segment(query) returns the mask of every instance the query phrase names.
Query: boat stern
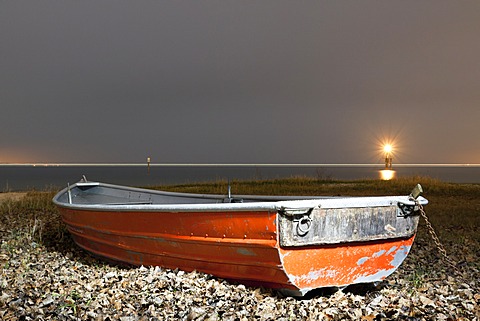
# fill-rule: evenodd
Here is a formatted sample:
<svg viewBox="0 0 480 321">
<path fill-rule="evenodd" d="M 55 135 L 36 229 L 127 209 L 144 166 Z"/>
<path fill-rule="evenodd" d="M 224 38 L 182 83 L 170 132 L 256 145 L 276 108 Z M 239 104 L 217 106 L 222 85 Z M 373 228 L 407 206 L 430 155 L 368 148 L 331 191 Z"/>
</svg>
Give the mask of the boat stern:
<svg viewBox="0 0 480 321">
<path fill-rule="evenodd" d="M 297 290 L 288 292 L 290 294 L 303 295 L 314 288 L 335 287 L 341 288 L 354 284 L 380 282 L 394 272 L 406 258 L 413 244 L 419 219 L 419 204 L 427 204 L 427 199 L 413 200 L 407 197 L 376 197 L 374 198 L 352 198 L 325 200 L 316 208 L 283 208 L 278 214 L 279 236 L 279 252 L 284 269 L 291 283 Z"/>
</svg>

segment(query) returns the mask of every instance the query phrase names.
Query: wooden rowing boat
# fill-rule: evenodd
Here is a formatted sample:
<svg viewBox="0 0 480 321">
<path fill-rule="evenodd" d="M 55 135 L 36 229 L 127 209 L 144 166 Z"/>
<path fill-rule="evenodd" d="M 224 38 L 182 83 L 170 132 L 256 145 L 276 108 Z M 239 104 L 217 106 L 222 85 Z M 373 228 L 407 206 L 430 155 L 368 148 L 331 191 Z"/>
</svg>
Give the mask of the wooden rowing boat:
<svg viewBox="0 0 480 321">
<path fill-rule="evenodd" d="M 344 287 L 352 284 L 376 282 L 381 281 L 396 270 L 410 251 L 415 235 L 419 218 L 418 204 L 427 205 L 427 200 L 421 196 L 349 197 L 303 197 L 207 195 L 166 192 L 128 187 L 83 180 L 60 191 L 53 200 L 58 207 L 64 221 L 75 242 L 82 248 L 95 254 L 113 260 L 138 265 L 154 265 L 191 271 L 196 270 L 249 285 L 272 287 L 290 295 L 301 296 L 313 289 L 324 287 Z"/>
</svg>

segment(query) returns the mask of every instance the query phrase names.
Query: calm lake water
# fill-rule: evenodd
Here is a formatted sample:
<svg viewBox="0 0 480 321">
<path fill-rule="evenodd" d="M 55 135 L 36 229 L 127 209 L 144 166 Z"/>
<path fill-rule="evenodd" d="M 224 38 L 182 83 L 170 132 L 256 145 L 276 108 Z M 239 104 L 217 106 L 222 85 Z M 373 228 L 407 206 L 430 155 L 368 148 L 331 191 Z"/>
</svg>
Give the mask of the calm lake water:
<svg viewBox="0 0 480 321">
<path fill-rule="evenodd" d="M 62 166 L 24 165 L 20 166 L 0 165 L 0 191 L 16 191 L 34 189 L 40 190 L 47 189 L 59 189 L 79 181 L 84 174 L 89 180 L 105 182 L 115 184 L 137 186 L 152 186 L 156 185 L 190 183 L 220 180 L 284 178 L 294 176 L 306 176 L 316 178 L 327 178 L 343 180 L 360 179 L 368 178 L 373 179 L 379 178 L 379 171 L 383 168 L 379 166 L 320 166 L 270 166 L 266 165 L 238 166 L 153 166 L 148 170 L 146 165 L 130 166 L 115 165 L 111 166 L 82 166 Z M 397 177 L 418 175 L 436 178 L 447 182 L 468 183 L 480 183 L 480 166 L 433 166 L 403 167 L 395 168 Z"/>
</svg>

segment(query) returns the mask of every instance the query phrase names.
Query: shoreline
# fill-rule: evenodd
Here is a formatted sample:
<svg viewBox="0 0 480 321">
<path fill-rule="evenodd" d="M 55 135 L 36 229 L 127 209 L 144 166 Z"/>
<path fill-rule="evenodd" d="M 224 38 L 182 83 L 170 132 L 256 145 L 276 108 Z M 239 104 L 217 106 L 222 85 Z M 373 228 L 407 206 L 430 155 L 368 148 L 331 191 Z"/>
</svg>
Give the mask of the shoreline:
<svg viewBox="0 0 480 321">
<path fill-rule="evenodd" d="M 18 167 L 0 166 L 0 190 L 7 191 L 22 191 L 52 189 L 60 189 L 78 181 L 85 175 L 90 181 L 99 181 L 112 184 L 132 186 L 149 186 L 190 184 L 206 182 L 214 182 L 222 179 L 231 181 L 238 180 L 286 179 L 292 177 L 309 177 L 313 179 L 338 181 L 345 180 L 380 179 L 382 166 L 374 167 L 340 167 L 337 163 L 335 167 L 321 166 L 288 167 L 276 165 L 268 166 L 246 166 L 236 167 L 232 165 L 228 166 L 158 166 L 154 164 L 149 167 L 145 166 L 90 166 L 67 166 L 63 167 L 51 166 L 30 166 Z M 404 178 L 414 176 L 426 176 L 438 179 L 445 182 L 462 183 L 480 183 L 480 167 L 469 166 L 449 167 L 402 167 L 394 163 L 393 167 L 395 178 Z"/>
</svg>

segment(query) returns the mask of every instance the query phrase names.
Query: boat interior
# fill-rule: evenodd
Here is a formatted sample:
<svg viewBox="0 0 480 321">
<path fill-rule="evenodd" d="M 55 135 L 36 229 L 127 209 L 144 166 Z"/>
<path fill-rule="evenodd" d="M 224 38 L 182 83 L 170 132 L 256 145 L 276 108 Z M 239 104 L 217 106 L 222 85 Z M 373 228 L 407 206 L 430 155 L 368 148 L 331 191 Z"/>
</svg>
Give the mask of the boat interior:
<svg viewBox="0 0 480 321">
<path fill-rule="evenodd" d="M 61 203 L 78 204 L 126 205 L 159 204 L 207 204 L 230 203 L 265 202 L 274 202 L 288 200 L 327 198 L 332 197 L 294 196 L 275 196 L 231 195 L 230 191 L 225 195 L 181 193 L 135 188 L 106 184 L 95 182 L 79 182 L 71 187 L 67 187 L 64 192 L 56 200 Z"/>
</svg>

